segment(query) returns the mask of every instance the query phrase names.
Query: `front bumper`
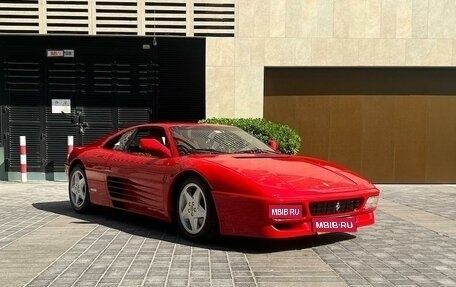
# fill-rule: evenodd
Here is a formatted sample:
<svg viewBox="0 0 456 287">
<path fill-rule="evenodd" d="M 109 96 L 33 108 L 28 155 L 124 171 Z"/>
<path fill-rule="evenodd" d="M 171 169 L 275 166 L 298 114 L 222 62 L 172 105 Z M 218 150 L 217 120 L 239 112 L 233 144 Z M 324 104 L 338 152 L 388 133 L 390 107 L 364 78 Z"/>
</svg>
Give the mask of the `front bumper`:
<svg viewBox="0 0 456 287">
<path fill-rule="evenodd" d="M 257 197 L 214 191 L 213 194 L 220 226 L 220 233 L 224 235 L 229 235 L 277 239 L 298 237 L 314 235 L 317 233 L 312 231 L 312 218 L 317 217 L 352 217 L 356 218 L 357 228 L 371 225 L 375 223 L 375 215 L 373 209 L 367 210 L 363 209 L 364 204 L 368 198 L 379 194 L 378 189 L 370 189 L 368 190 L 328 194 L 310 198 L 305 197 L 281 199 L 266 197 Z M 317 201 L 326 201 L 348 199 L 351 198 L 363 198 L 363 202 L 359 208 L 353 211 L 335 214 L 318 216 L 313 216 L 310 214 L 309 203 Z M 269 218 L 269 205 L 295 205 L 301 204 L 303 209 L 303 214 L 302 218 L 294 219 L 275 219 Z"/>
</svg>

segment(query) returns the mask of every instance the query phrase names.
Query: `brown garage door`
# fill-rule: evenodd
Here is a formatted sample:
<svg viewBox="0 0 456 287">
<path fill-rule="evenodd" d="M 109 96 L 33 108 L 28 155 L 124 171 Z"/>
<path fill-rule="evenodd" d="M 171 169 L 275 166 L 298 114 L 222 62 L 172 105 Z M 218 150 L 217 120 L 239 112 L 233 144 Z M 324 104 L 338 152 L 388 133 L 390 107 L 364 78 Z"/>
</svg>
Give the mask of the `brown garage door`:
<svg viewBox="0 0 456 287">
<path fill-rule="evenodd" d="M 325 159 L 345 165 L 378 183 L 456 183 L 456 69 L 451 68 L 267 68 L 265 72 L 265 88 L 264 117 L 269 120 L 286 123 L 298 131 L 302 139 L 301 154 Z"/>
</svg>

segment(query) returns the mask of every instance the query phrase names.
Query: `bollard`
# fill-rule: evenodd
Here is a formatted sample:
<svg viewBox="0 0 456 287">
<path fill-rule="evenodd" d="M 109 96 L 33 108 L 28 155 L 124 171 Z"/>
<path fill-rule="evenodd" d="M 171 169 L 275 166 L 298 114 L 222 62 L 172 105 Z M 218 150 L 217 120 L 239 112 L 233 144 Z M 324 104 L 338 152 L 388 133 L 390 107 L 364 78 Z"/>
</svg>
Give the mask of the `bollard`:
<svg viewBox="0 0 456 287">
<path fill-rule="evenodd" d="M 68 136 L 67 145 L 67 158 L 68 158 L 70 154 L 73 150 L 74 142 L 74 136 Z"/>
<path fill-rule="evenodd" d="M 20 166 L 21 178 L 21 182 L 27 182 L 27 165 L 26 146 L 26 137 L 24 136 L 20 136 Z"/>
</svg>

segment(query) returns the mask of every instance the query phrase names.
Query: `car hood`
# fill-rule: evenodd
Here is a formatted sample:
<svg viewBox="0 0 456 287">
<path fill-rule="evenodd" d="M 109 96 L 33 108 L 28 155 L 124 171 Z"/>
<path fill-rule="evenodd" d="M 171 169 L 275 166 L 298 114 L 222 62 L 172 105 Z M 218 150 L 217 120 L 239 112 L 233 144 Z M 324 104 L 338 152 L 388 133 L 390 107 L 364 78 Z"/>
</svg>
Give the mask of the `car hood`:
<svg viewBox="0 0 456 287">
<path fill-rule="evenodd" d="M 332 192 L 339 192 L 343 190 L 347 190 L 362 189 L 370 187 L 370 183 L 364 179 L 345 169 L 324 161 L 306 157 L 281 155 L 224 155 L 222 156 L 215 156 L 206 158 L 207 160 L 221 165 L 237 172 L 264 187 L 293 189 L 296 191 L 307 190 L 305 191 Z"/>
</svg>

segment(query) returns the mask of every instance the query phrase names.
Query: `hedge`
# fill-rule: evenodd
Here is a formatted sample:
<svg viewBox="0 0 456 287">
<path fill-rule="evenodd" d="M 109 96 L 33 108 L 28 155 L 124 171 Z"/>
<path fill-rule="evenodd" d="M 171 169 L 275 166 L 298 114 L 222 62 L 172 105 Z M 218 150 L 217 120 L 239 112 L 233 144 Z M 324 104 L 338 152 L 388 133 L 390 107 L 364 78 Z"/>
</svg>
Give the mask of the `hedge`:
<svg viewBox="0 0 456 287">
<path fill-rule="evenodd" d="M 267 144 L 271 140 L 275 140 L 279 145 L 279 152 L 287 154 L 297 154 L 299 151 L 301 139 L 297 132 L 288 126 L 289 125 L 275 123 L 259 118 L 209 118 L 198 121 L 201 123 L 228 125 L 239 127 L 257 138 Z"/>
</svg>

